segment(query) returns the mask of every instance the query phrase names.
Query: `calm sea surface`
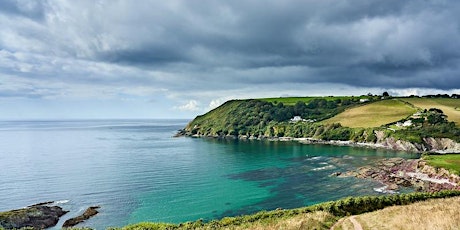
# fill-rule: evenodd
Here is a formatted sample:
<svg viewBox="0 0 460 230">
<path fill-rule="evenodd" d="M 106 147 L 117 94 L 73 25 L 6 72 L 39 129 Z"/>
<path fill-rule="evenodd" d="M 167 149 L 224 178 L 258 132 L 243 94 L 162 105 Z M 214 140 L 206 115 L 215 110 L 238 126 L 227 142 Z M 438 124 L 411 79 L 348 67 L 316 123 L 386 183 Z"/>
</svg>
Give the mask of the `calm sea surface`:
<svg viewBox="0 0 460 230">
<path fill-rule="evenodd" d="M 379 194 L 373 190 L 381 184 L 361 179 L 328 177 L 334 171 L 344 171 L 367 164 L 379 159 L 390 157 L 417 157 L 409 154 L 357 148 L 299 144 L 287 142 L 243 141 L 229 141 L 187 138 L 172 138 L 176 131 L 186 125 L 186 120 L 92 120 L 86 121 L 16 121 L 0 122 L 0 212 L 46 201 L 58 201 L 59 205 L 71 212 L 62 218 L 58 226 L 62 226 L 63 221 L 83 212 L 88 206 L 101 205 L 100 214 L 79 226 L 89 226 L 99 229 L 144 221 L 169 222 L 175 223 L 200 219 L 209 220 L 230 215 L 238 215 L 279 208 L 294 208 L 353 195 Z"/>
</svg>

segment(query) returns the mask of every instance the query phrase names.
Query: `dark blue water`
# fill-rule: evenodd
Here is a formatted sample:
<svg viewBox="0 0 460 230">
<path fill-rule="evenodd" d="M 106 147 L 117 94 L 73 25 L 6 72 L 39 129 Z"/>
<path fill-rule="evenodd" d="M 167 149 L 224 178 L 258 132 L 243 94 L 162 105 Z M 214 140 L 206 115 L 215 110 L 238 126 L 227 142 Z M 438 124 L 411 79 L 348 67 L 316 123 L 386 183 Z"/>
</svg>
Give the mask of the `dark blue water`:
<svg viewBox="0 0 460 230">
<path fill-rule="evenodd" d="M 372 189 L 382 185 L 363 179 L 328 177 L 332 172 L 349 170 L 386 157 L 417 157 L 410 154 L 366 149 L 317 145 L 305 145 L 291 142 L 229 141 L 187 138 L 172 138 L 176 131 L 186 125 L 187 120 L 98 120 L 94 121 L 28 121 L 0 122 L 0 211 L 13 209 L 44 201 L 59 201 L 60 205 L 71 212 L 63 217 L 58 226 L 65 220 L 83 212 L 88 206 L 101 205 L 100 214 L 81 225 L 101 229 L 111 226 L 119 226 L 144 221 L 172 222 L 177 223 L 201 218 L 205 220 L 280 208 L 293 208 L 354 195 L 378 194 Z"/>
</svg>

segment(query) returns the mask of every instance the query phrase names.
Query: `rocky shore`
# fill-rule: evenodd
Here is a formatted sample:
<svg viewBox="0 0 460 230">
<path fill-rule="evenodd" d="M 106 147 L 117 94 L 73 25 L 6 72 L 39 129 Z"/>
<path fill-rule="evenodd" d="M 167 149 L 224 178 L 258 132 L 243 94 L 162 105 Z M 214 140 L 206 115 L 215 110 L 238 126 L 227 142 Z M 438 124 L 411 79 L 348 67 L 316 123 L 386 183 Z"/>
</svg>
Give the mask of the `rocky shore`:
<svg viewBox="0 0 460 230">
<path fill-rule="evenodd" d="M 401 140 L 397 140 L 391 137 L 385 137 L 384 132 L 380 131 L 374 131 L 377 138 L 376 142 L 359 142 L 335 140 L 324 140 L 313 138 L 304 138 L 282 137 L 255 136 L 241 135 L 236 136 L 234 135 L 207 135 L 191 134 L 185 130 L 179 130 L 173 137 L 180 137 L 184 136 L 196 138 L 210 138 L 236 140 L 257 140 L 280 141 L 297 141 L 303 144 L 318 144 L 331 145 L 344 146 L 361 147 L 377 149 L 385 149 L 395 151 L 401 151 L 421 153 L 425 152 L 441 154 L 452 153 L 460 153 L 460 144 L 448 138 L 431 138 L 433 137 L 423 138 L 423 143 L 417 143 Z"/>
<path fill-rule="evenodd" d="M 61 207 L 53 205 L 57 203 L 50 201 L 36 204 L 20 209 L 3 212 L 0 212 L 0 229 L 19 229 L 23 228 L 32 229 L 43 229 L 55 226 L 58 222 L 61 216 L 62 216 L 70 211 L 63 210 Z M 87 209 L 83 214 L 74 218 L 69 219 L 65 221 L 62 227 L 65 228 L 72 227 L 94 216 L 99 213 L 98 210 L 101 206 L 92 206 Z"/>
<path fill-rule="evenodd" d="M 92 206 L 88 208 L 87 208 L 84 213 L 74 218 L 69 219 L 65 221 L 62 227 L 65 228 L 72 227 L 94 216 L 99 213 L 97 209 L 101 208 L 99 207 L 101 206 Z"/>
<path fill-rule="evenodd" d="M 460 177 L 442 168 L 438 169 L 431 166 L 427 165 L 425 161 L 420 159 L 413 159 L 391 158 L 379 161 L 374 165 L 361 167 L 356 170 L 342 173 L 343 172 L 334 172 L 331 176 L 345 177 L 350 176 L 375 180 L 385 185 L 382 189 L 382 192 L 387 192 L 392 193 L 397 191 L 401 187 L 414 187 L 417 191 L 432 192 L 446 190 L 460 190 Z"/>
<path fill-rule="evenodd" d="M 57 206 L 53 206 L 53 202 L 45 202 L 30 206 L 21 209 L 13 210 L 5 212 L 0 212 L 0 227 L 6 229 L 18 229 L 26 227 L 30 227 L 34 229 L 43 229 L 48 228 L 54 226 L 58 223 L 60 217 L 68 212 Z"/>
</svg>

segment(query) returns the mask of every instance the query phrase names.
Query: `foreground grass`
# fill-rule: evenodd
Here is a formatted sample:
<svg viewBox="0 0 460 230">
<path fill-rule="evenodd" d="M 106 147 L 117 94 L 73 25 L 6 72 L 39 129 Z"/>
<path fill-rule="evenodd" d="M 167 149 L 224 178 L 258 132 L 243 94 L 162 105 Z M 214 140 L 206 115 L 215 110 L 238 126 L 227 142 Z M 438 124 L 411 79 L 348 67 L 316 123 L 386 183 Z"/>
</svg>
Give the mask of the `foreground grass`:
<svg viewBox="0 0 460 230">
<path fill-rule="evenodd" d="M 458 175 L 460 175 L 460 154 L 447 154 L 445 155 L 431 155 L 424 157 L 424 160 L 426 160 L 428 164 L 434 167 L 439 168 L 444 168 L 457 174 Z"/>
<path fill-rule="evenodd" d="M 179 224 L 155 223 L 141 223 L 127 226 L 120 228 L 114 228 L 111 230 L 133 230 L 178 229 L 201 229 L 205 230 L 210 229 L 329 229 L 336 221 L 342 217 L 350 215 L 357 215 L 378 210 L 395 205 L 405 205 L 434 198 L 444 198 L 456 196 L 460 196 L 460 191 L 443 191 L 434 193 L 420 193 L 402 194 L 386 196 L 351 197 L 335 201 L 328 202 L 302 208 L 286 210 L 263 211 L 252 215 L 239 216 L 235 217 L 226 217 L 220 220 L 214 220 L 206 223 L 201 220 Z"/>
<path fill-rule="evenodd" d="M 447 119 L 456 123 L 457 127 L 458 126 L 460 125 L 460 99 L 446 98 L 404 98 L 400 100 L 403 100 L 413 105 L 422 109 L 426 109 L 435 108 L 441 109 L 448 117 Z"/>
<path fill-rule="evenodd" d="M 297 214 L 298 215 L 287 217 L 265 219 L 258 221 L 247 223 L 243 223 L 238 225 L 220 226 L 219 227 L 211 225 L 193 226 L 187 226 L 179 227 L 179 229 L 185 229 L 208 230 L 217 229 L 230 230 L 240 230 L 247 229 L 258 230 L 293 229 L 328 229 L 338 219 L 330 213 L 323 211 L 317 211 L 317 212 Z M 175 226 L 166 224 L 150 223 L 146 222 L 125 227 L 121 230 L 145 230 L 176 229 Z"/>
<path fill-rule="evenodd" d="M 454 197 L 456 198 L 438 199 L 420 202 L 405 206 L 398 206 L 388 207 L 382 210 L 377 211 L 360 215 L 355 218 L 363 227 L 363 229 L 399 229 L 430 230 L 435 229 L 439 230 L 448 229 L 460 229 L 460 197 Z"/>
<path fill-rule="evenodd" d="M 349 109 L 331 118 L 324 121 L 324 123 L 339 123 L 343 126 L 354 128 L 362 128 L 379 127 L 379 126 L 398 121 L 407 117 L 416 112 L 416 109 L 407 104 L 402 101 L 395 99 L 390 100 L 386 100 L 380 101 Z"/>
</svg>

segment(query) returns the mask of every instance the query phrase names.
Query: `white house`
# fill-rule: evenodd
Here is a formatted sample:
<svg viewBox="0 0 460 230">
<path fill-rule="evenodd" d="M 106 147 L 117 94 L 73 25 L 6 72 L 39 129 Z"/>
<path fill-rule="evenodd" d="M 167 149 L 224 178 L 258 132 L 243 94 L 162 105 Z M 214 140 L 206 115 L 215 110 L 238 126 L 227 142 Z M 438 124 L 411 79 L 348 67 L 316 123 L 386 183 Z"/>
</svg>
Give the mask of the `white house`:
<svg viewBox="0 0 460 230">
<path fill-rule="evenodd" d="M 368 99 L 360 99 L 360 101 L 359 99 L 360 103 L 368 102 L 370 100 Z"/>
<path fill-rule="evenodd" d="M 407 127 L 412 126 L 412 120 L 406 120 L 402 125 L 403 127 Z"/>
<path fill-rule="evenodd" d="M 401 127 L 407 127 L 412 126 L 412 120 L 407 120 L 403 122 L 397 122 L 396 126 Z"/>
<path fill-rule="evenodd" d="M 302 116 L 295 116 L 289 120 L 292 122 L 297 122 L 302 121 L 304 120 L 300 117 Z"/>
</svg>

